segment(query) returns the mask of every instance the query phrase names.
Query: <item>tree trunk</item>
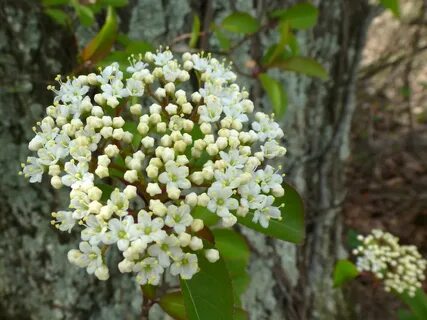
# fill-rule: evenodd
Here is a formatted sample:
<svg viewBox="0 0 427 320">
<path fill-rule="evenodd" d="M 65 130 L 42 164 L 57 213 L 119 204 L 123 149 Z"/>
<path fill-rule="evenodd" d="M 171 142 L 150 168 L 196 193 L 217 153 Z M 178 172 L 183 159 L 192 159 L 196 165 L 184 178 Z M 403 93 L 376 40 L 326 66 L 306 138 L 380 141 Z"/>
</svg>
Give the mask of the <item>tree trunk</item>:
<svg viewBox="0 0 427 320">
<path fill-rule="evenodd" d="M 57 72 L 65 74 L 71 70 L 77 50 L 72 35 L 55 25 L 44 16 L 39 5 L 30 0 L 22 1 L 2 0 L 0 36 L 1 78 L 1 112 L 0 123 L 2 150 L 0 154 L 2 181 L 0 188 L 0 256 L 0 319 L 136 319 L 140 311 L 140 293 L 130 278 L 113 271 L 110 281 L 100 282 L 68 263 L 65 253 L 78 242 L 77 235 L 66 236 L 58 234 L 49 224 L 49 215 L 52 210 L 67 206 L 67 198 L 50 190 L 48 185 L 30 185 L 17 175 L 19 164 L 27 156 L 26 145 L 32 133 L 31 128 L 52 100 L 45 87 Z M 354 105 L 355 76 L 371 13 L 366 0 L 323 0 L 316 3 L 320 9 L 318 25 L 312 30 L 298 33 L 298 38 L 304 55 L 315 57 L 326 66 L 331 78 L 325 82 L 288 73 L 281 75 L 289 96 L 289 104 L 284 125 L 288 155 L 284 164 L 288 177 L 304 195 L 306 206 L 307 237 L 304 245 L 296 246 L 267 238 L 243 229 L 254 249 L 250 269 L 252 280 L 249 291 L 245 294 L 244 303 L 252 319 L 351 319 L 351 312 L 345 302 L 341 291 L 332 289 L 331 273 L 336 259 L 344 254 L 341 245 L 341 205 L 345 197 L 344 171 L 349 152 L 349 133 Z M 230 12 L 233 1 L 169 1 L 148 0 L 144 1 L 130 1 L 131 7 L 121 11 L 122 29 L 132 37 L 158 44 L 169 43 L 175 36 L 190 31 L 192 10 L 198 11 L 206 27 L 212 18 L 218 20 Z M 267 38 L 259 38 L 242 54 L 241 63 L 250 55 L 260 54 L 260 46 L 272 41 Z M 256 2 L 236 1 L 237 10 L 256 12 L 264 2 Z M 260 88 L 250 82 L 253 92 L 257 96 Z M 263 97 L 257 100 L 260 107 L 268 105 Z M 202 46 L 215 45 L 202 38 Z M 162 317 L 154 310 L 153 317 Z M 282 1 L 285 7 L 292 1 Z"/>
</svg>

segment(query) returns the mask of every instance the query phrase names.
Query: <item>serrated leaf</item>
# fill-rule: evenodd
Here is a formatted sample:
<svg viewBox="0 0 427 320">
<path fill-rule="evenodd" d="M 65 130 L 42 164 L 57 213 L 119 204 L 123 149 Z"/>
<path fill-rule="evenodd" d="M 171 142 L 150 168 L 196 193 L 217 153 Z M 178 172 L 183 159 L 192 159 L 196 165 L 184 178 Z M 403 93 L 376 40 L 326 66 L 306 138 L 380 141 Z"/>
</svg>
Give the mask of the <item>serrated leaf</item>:
<svg viewBox="0 0 427 320">
<path fill-rule="evenodd" d="M 250 282 L 250 278 L 246 269 L 249 262 L 250 251 L 246 240 L 242 235 L 231 229 L 213 229 L 212 232 L 215 239 L 215 247 L 219 250 L 221 257 L 223 257 L 230 275 L 232 281 L 234 294 L 236 303 L 240 301 L 240 297 L 246 290 Z"/>
<path fill-rule="evenodd" d="M 380 0 L 381 5 L 387 9 L 389 9 L 396 17 L 400 17 L 400 1 L 398 0 Z"/>
<path fill-rule="evenodd" d="M 340 287 L 347 282 L 355 278 L 359 273 L 359 272 L 357 268 L 351 261 L 347 260 L 339 260 L 336 264 L 334 269 L 333 276 L 334 287 Z"/>
<path fill-rule="evenodd" d="M 238 217 L 238 221 L 242 224 L 250 228 L 267 235 L 278 239 L 294 243 L 301 243 L 303 240 L 305 235 L 304 216 L 304 207 L 302 199 L 296 190 L 289 184 L 285 183 L 284 186 L 285 192 L 284 196 L 276 199 L 275 204 L 277 207 L 284 203 L 284 207 L 280 207 L 282 220 L 271 219 L 268 228 L 264 228 L 259 224 L 252 221 L 254 215 L 251 213 L 244 217 Z"/>
<path fill-rule="evenodd" d="M 197 44 L 198 38 L 199 40 L 200 28 L 200 18 L 197 16 L 199 15 L 194 15 L 193 19 L 193 23 L 191 36 L 189 44 L 190 49 L 191 48 L 195 48 Z"/>
<path fill-rule="evenodd" d="M 273 109 L 277 116 L 280 117 L 284 115 L 286 111 L 287 105 L 287 95 L 283 88 L 282 84 L 268 75 L 264 73 L 259 75 L 260 82 L 263 88 L 266 92 L 269 99 L 273 107 Z"/>
<path fill-rule="evenodd" d="M 181 279 L 181 286 L 184 298 L 185 309 L 189 320 L 212 320 L 225 319 L 223 320 L 233 319 L 233 294 L 231 280 L 227 270 L 223 259 L 219 259 L 216 263 L 209 263 L 201 253 L 198 257 L 200 271 L 193 276 L 191 280 L 185 280 Z"/>
<path fill-rule="evenodd" d="M 310 3 L 298 3 L 288 9 L 275 10 L 272 14 L 272 16 L 278 18 L 282 20 L 288 21 L 292 28 L 299 29 L 307 29 L 313 27 L 317 23 L 318 13 L 318 9 Z"/>
<path fill-rule="evenodd" d="M 43 11 L 57 23 L 64 26 L 69 25 L 70 21 L 70 19 L 66 12 L 62 11 L 64 10 L 56 9 L 46 9 Z"/>
<path fill-rule="evenodd" d="M 253 33 L 259 30 L 259 24 L 258 20 L 249 14 L 244 12 L 234 12 L 225 18 L 222 22 L 222 27 L 226 30 L 231 32 L 247 34 Z"/>
<path fill-rule="evenodd" d="M 417 289 L 416 293 L 414 297 L 409 296 L 409 294 L 407 293 L 398 294 L 398 297 L 407 305 L 408 305 L 412 313 L 415 317 L 415 318 L 419 320 L 423 320 L 427 319 L 427 296 L 425 292 L 424 293 L 422 289 Z"/>
<path fill-rule="evenodd" d="M 108 55 L 115 40 L 117 33 L 118 28 L 117 21 L 116 13 L 112 7 L 108 7 L 107 15 L 106 20 L 103 26 L 99 32 L 89 43 L 83 50 L 81 54 L 81 57 L 84 62 L 89 61 L 96 63 L 106 56 Z"/>
<path fill-rule="evenodd" d="M 159 304 L 164 311 L 172 317 L 177 320 L 186 320 L 187 318 L 184 303 L 184 299 L 182 294 L 180 291 L 177 291 L 173 292 L 167 293 L 160 298 L 159 303 Z"/>
<path fill-rule="evenodd" d="M 308 57 L 292 57 L 281 61 L 277 61 L 271 64 L 270 67 L 276 67 L 284 70 L 291 71 L 304 74 L 310 76 L 319 78 L 325 80 L 328 78 L 328 74 L 326 70 L 325 70 L 323 66 L 313 59 Z"/>
</svg>

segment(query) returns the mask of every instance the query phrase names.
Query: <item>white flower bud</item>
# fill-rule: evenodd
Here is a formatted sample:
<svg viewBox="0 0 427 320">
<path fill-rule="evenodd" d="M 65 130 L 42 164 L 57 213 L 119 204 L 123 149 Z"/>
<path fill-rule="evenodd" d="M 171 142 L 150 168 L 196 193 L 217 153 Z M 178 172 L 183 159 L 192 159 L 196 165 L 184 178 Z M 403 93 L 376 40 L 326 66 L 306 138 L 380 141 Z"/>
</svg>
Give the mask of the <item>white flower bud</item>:
<svg viewBox="0 0 427 320">
<path fill-rule="evenodd" d="M 49 169 L 48 174 L 52 176 L 56 176 L 60 174 L 61 172 L 60 166 L 58 165 L 53 165 L 49 166 Z"/>
<path fill-rule="evenodd" d="M 279 185 L 272 188 L 272 192 L 273 196 L 278 197 L 282 197 L 284 195 L 285 191 L 283 187 Z"/>
<path fill-rule="evenodd" d="M 89 199 L 93 200 L 94 201 L 99 201 L 101 199 L 102 195 L 102 190 L 95 186 L 91 186 L 93 187 L 89 188 L 88 193 Z"/>
<path fill-rule="evenodd" d="M 51 181 L 50 181 L 53 188 L 58 189 L 60 189 L 62 186 L 62 181 L 60 177 L 56 175 L 54 176 L 52 176 Z"/>
<path fill-rule="evenodd" d="M 106 101 L 104 97 L 103 98 L 102 94 L 98 94 L 100 93 L 96 94 L 95 93 L 94 99 L 96 103 L 100 105 L 104 105 Z"/>
<path fill-rule="evenodd" d="M 103 109 L 99 106 L 94 106 L 91 110 L 91 114 L 96 117 L 102 117 L 104 114 Z"/>
<path fill-rule="evenodd" d="M 140 116 L 142 113 L 142 108 L 141 104 L 135 104 L 131 106 L 130 109 L 131 114 L 135 115 L 136 116 Z"/>
<path fill-rule="evenodd" d="M 222 225 L 227 228 L 231 227 L 235 224 L 237 223 L 237 218 L 233 215 L 229 215 L 231 216 L 223 217 L 222 220 Z"/>
<path fill-rule="evenodd" d="M 178 141 L 174 143 L 174 145 L 173 149 L 178 153 L 184 153 L 186 149 L 187 146 L 185 142 L 183 141 Z"/>
<path fill-rule="evenodd" d="M 167 186 L 167 191 L 166 189 L 169 198 L 175 200 L 179 199 L 181 192 L 181 190 L 175 187 L 173 187 Z"/>
<path fill-rule="evenodd" d="M 100 202 L 96 201 L 93 201 L 89 203 L 88 210 L 91 213 L 96 214 L 100 213 L 101 207 L 102 209 L 102 204 Z"/>
<path fill-rule="evenodd" d="M 172 140 L 170 135 L 163 135 L 160 140 L 160 144 L 165 147 L 170 147 L 172 144 Z"/>
<path fill-rule="evenodd" d="M 141 122 L 140 122 L 137 127 L 137 129 L 140 134 L 144 136 L 145 135 L 149 132 L 149 128 L 148 124 Z"/>
<path fill-rule="evenodd" d="M 185 247 L 189 245 L 191 240 L 191 235 L 187 233 L 183 232 L 184 233 L 179 234 L 178 238 L 181 247 Z"/>
<path fill-rule="evenodd" d="M 191 113 L 193 109 L 192 105 L 191 104 L 187 102 L 188 103 L 183 103 L 182 106 L 182 112 L 185 114 L 191 114 Z"/>
<path fill-rule="evenodd" d="M 214 156 L 218 154 L 219 152 L 218 146 L 215 144 L 209 144 L 206 148 L 207 153 L 211 156 Z"/>
<path fill-rule="evenodd" d="M 121 117 L 114 117 L 112 123 L 114 128 L 122 128 L 125 123 L 125 120 Z"/>
<path fill-rule="evenodd" d="M 199 171 L 198 171 L 191 173 L 190 179 L 194 184 L 199 185 L 203 184 L 204 180 L 203 173 Z"/>
<path fill-rule="evenodd" d="M 194 219 L 191 225 L 191 230 L 194 232 L 198 232 L 204 228 L 204 224 L 203 220 L 199 219 Z"/>
<path fill-rule="evenodd" d="M 103 127 L 100 131 L 100 133 L 104 139 L 108 139 L 108 138 L 112 137 L 113 133 L 113 128 L 111 127 Z"/>
<path fill-rule="evenodd" d="M 112 144 L 110 144 L 104 149 L 104 153 L 110 158 L 112 158 L 118 155 L 120 151 L 118 147 L 116 145 Z"/>
<path fill-rule="evenodd" d="M 198 104 L 199 103 L 200 103 L 202 97 L 199 92 L 194 92 L 191 96 L 191 98 L 193 102 Z"/>
<path fill-rule="evenodd" d="M 158 88 L 157 90 L 156 88 L 155 95 L 158 99 L 162 99 L 166 97 L 166 90 L 163 88 Z"/>
<path fill-rule="evenodd" d="M 125 180 L 130 183 L 136 182 L 138 179 L 138 174 L 136 170 L 127 170 L 124 175 L 124 180 Z"/>
<path fill-rule="evenodd" d="M 194 251 L 195 251 L 203 249 L 203 241 L 199 238 L 194 236 L 193 238 L 192 236 L 190 243 L 189 242 L 189 247 Z"/>
<path fill-rule="evenodd" d="M 120 272 L 123 273 L 128 273 L 133 271 L 133 268 L 135 264 L 133 262 L 126 259 L 125 259 L 120 262 L 119 261 L 118 267 Z"/>
<path fill-rule="evenodd" d="M 173 82 L 171 82 L 167 83 L 164 87 L 164 88 L 169 95 L 170 93 L 170 95 L 174 93 L 175 91 L 175 86 Z"/>
<path fill-rule="evenodd" d="M 146 172 L 148 177 L 152 179 L 153 179 L 157 178 L 159 173 L 158 171 L 158 167 L 157 167 L 153 165 L 149 165 L 148 167 L 147 165 Z"/>
<path fill-rule="evenodd" d="M 99 216 L 103 219 L 106 220 L 110 219 L 113 213 L 113 211 L 111 207 L 107 205 L 102 207 L 99 212 Z"/>
<path fill-rule="evenodd" d="M 225 137 L 218 137 L 217 142 L 216 140 L 216 144 L 219 150 L 223 150 L 224 149 L 228 146 L 228 139 Z"/>
<path fill-rule="evenodd" d="M 205 250 L 205 256 L 208 261 L 212 263 L 214 263 L 220 259 L 219 252 L 218 250 L 214 249 L 209 249 Z"/>
<path fill-rule="evenodd" d="M 121 128 L 117 129 L 114 129 L 113 132 L 113 138 L 120 141 L 121 140 L 123 139 L 124 133 L 123 129 Z"/>
<path fill-rule="evenodd" d="M 159 200 L 155 200 L 151 199 L 149 203 L 149 209 L 156 215 L 161 217 L 165 215 L 167 212 L 167 207 Z"/>
<path fill-rule="evenodd" d="M 189 163 L 189 162 L 188 158 L 184 155 L 178 155 L 176 160 L 176 164 L 179 166 L 183 166 Z"/>
<path fill-rule="evenodd" d="M 197 194 L 195 192 L 189 193 L 191 194 L 186 195 L 185 199 L 185 203 L 189 205 L 191 207 L 195 207 L 197 205 L 198 199 Z"/>
<path fill-rule="evenodd" d="M 162 193 L 161 189 L 157 183 L 148 183 L 146 190 L 149 195 L 153 197 L 154 196 Z"/>
<path fill-rule="evenodd" d="M 154 142 L 155 142 L 154 138 L 150 137 L 151 136 L 148 136 L 144 137 L 141 141 L 141 142 L 144 147 L 144 148 L 148 149 L 153 147 L 154 146 Z"/>
<path fill-rule="evenodd" d="M 198 196 L 198 206 L 206 207 L 209 201 L 210 201 L 210 197 L 205 193 L 203 193 Z"/>
<path fill-rule="evenodd" d="M 244 206 L 239 206 L 236 211 L 236 214 L 240 216 L 245 217 L 249 211 L 249 208 Z"/>
<path fill-rule="evenodd" d="M 128 200 L 135 198 L 137 195 L 137 189 L 136 187 L 132 185 L 127 185 L 123 191 L 123 192 L 125 196 Z"/>
<path fill-rule="evenodd" d="M 107 167 L 102 166 L 98 166 L 95 171 L 95 173 L 100 179 L 101 177 L 101 179 L 109 176 L 109 171 Z"/>
<path fill-rule="evenodd" d="M 97 77 L 95 73 L 91 73 L 89 74 L 88 74 L 87 78 L 87 82 L 91 85 L 97 85 L 98 83 Z"/>
<path fill-rule="evenodd" d="M 95 270 L 95 275 L 99 280 L 104 281 L 109 279 L 109 271 L 106 265 L 103 265 L 99 267 Z"/>
<path fill-rule="evenodd" d="M 157 123 L 156 127 L 156 131 L 159 133 L 165 133 L 167 129 L 167 126 L 165 122 L 160 122 L 158 123 Z"/>
</svg>

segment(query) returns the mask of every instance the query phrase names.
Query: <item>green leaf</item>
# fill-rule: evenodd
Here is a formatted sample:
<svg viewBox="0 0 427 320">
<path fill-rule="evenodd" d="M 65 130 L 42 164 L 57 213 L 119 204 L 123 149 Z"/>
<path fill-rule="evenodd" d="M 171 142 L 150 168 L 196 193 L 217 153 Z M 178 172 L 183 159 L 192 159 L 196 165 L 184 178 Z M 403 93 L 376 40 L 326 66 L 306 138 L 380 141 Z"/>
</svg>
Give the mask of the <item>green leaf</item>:
<svg viewBox="0 0 427 320">
<path fill-rule="evenodd" d="M 326 80 L 328 77 L 327 71 L 325 70 L 323 66 L 313 59 L 308 57 L 292 57 L 282 61 L 277 61 L 270 65 L 270 67 L 276 67 L 288 71 L 292 71 L 314 77 L 317 77 L 321 79 Z"/>
<path fill-rule="evenodd" d="M 199 40 L 200 28 L 200 20 L 198 16 L 199 15 L 194 15 L 193 19 L 193 23 L 191 36 L 189 44 L 190 49 L 191 48 L 195 48 L 197 44 L 198 38 Z"/>
<path fill-rule="evenodd" d="M 220 46 L 222 49 L 227 51 L 230 47 L 231 45 L 230 40 L 222 31 L 218 29 L 214 29 L 214 34 L 216 37 Z"/>
<path fill-rule="evenodd" d="M 102 6 L 106 6 L 121 7 L 128 5 L 128 0 L 102 0 L 100 1 L 98 0 Z"/>
<path fill-rule="evenodd" d="M 71 1 L 69 0 L 42 0 L 42 4 L 45 6 L 51 6 L 64 5 L 69 3 Z"/>
<path fill-rule="evenodd" d="M 260 26 L 258 20 L 253 17 L 249 14 L 244 12 L 234 12 L 225 18 L 222 22 L 222 27 L 226 30 L 231 32 L 247 34 L 257 32 Z"/>
<path fill-rule="evenodd" d="M 64 10 L 56 9 L 46 9 L 43 11 L 57 23 L 61 25 L 65 26 L 70 24 L 70 19 L 66 12 L 62 11 Z"/>
<path fill-rule="evenodd" d="M 398 319 L 401 320 L 417 320 L 416 316 L 411 313 L 410 311 L 403 309 L 399 309 L 398 312 Z"/>
<path fill-rule="evenodd" d="M 110 185 L 103 183 L 97 183 L 96 185 L 100 190 L 101 188 L 102 194 L 101 199 L 103 202 L 107 201 L 110 197 L 111 193 L 114 191 L 114 187 Z"/>
<path fill-rule="evenodd" d="M 349 249 L 356 249 L 360 244 L 361 246 L 361 241 L 357 238 L 359 234 L 353 229 L 349 229 L 346 235 L 346 245 L 347 245 Z"/>
<path fill-rule="evenodd" d="M 230 275 L 232 281 L 234 294 L 236 303 L 240 301 L 240 297 L 246 290 L 250 282 L 250 278 L 246 269 L 249 262 L 250 252 L 246 239 L 240 234 L 233 230 L 229 229 L 213 229 L 212 232 L 215 239 L 215 246 L 219 251 L 221 256 L 224 260 Z"/>
<path fill-rule="evenodd" d="M 249 316 L 247 312 L 244 310 L 240 308 L 235 308 L 234 311 L 234 316 L 233 320 L 249 320 Z"/>
<path fill-rule="evenodd" d="M 398 296 L 405 304 L 409 306 L 410 309 L 415 317 L 415 319 L 422 320 L 423 320 L 427 319 L 427 297 L 425 291 L 424 293 L 422 289 L 417 289 L 416 293 L 414 297 L 410 297 L 408 293 L 406 293 L 398 294 Z"/>
<path fill-rule="evenodd" d="M 219 221 L 219 217 L 215 214 L 209 211 L 206 207 L 197 206 L 192 210 L 192 214 L 193 218 L 203 220 L 204 224 L 207 226 L 211 226 L 215 224 Z"/>
<path fill-rule="evenodd" d="M 285 204 L 285 206 L 280 208 L 282 217 L 282 220 L 271 219 L 268 228 L 263 228 L 260 224 L 252 222 L 253 214 L 251 213 L 244 217 L 238 217 L 238 221 L 242 224 L 257 231 L 281 240 L 297 243 L 301 243 L 303 240 L 305 235 L 304 216 L 304 208 L 302 199 L 296 190 L 290 184 L 284 183 L 285 195 L 275 200 L 275 205 Z"/>
<path fill-rule="evenodd" d="M 387 9 L 391 10 L 391 11 L 396 17 L 400 17 L 400 4 L 399 0 L 380 0 L 381 5 Z"/>
<path fill-rule="evenodd" d="M 76 3 L 75 8 L 76 12 L 81 24 L 87 27 L 92 25 L 94 21 L 95 18 L 93 13 L 91 9 L 89 7 L 82 5 Z"/>
<path fill-rule="evenodd" d="M 267 65 L 275 61 L 275 59 L 279 56 L 283 54 L 284 50 L 290 39 L 290 36 L 289 23 L 285 21 L 284 22 L 280 22 L 279 25 L 280 39 L 278 43 L 269 48 L 266 55 L 263 58 L 263 64 Z"/>
<path fill-rule="evenodd" d="M 164 311 L 168 314 L 175 319 L 180 320 L 186 320 L 187 318 L 184 303 L 184 299 L 181 291 L 177 291 L 173 292 L 167 293 L 160 298 L 159 303 L 159 304 Z"/>
<path fill-rule="evenodd" d="M 273 107 L 273 109 L 277 116 L 280 117 L 284 115 L 287 107 L 287 95 L 282 86 L 281 83 L 264 73 L 259 75 L 260 82 L 263 88 L 266 92 L 269 99 Z"/>
<path fill-rule="evenodd" d="M 118 27 L 116 13 L 112 7 L 108 7 L 107 15 L 106 20 L 103 26 L 99 32 L 89 43 L 83 50 L 81 54 L 81 57 L 84 62 L 89 61 L 96 63 L 106 56 L 107 56 L 111 49 L 114 43 L 117 33 Z"/>
<path fill-rule="evenodd" d="M 318 9 L 310 3 L 298 3 L 288 9 L 277 10 L 272 13 L 272 16 L 281 19 L 279 20 L 284 20 L 288 21 L 292 28 L 299 29 L 307 29 L 313 27 L 317 23 L 318 13 Z"/>
<path fill-rule="evenodd" d="M 358 276 L 359 272 L 356 267 L 351 261 L 347 260 L 340 260 L 336 263 L 335 268 L 333 274 L 334 287 L 340 287 L 345 283 L 353 279 Z"/>
<path fill-rule="evenodd" d="M 202 253 L 198 257 L 200 271 L 193 276 L 191 280 L 185 280 L 181 279 L 181 286 L 184 298 L 185 309 L 189 320 L 216 320 L 221 319 L 226 320 L 233 319 L 233 294 L 231 282 L 226 266 L 222 258 L 214 263 L 209 263 Z"/>
</svg>

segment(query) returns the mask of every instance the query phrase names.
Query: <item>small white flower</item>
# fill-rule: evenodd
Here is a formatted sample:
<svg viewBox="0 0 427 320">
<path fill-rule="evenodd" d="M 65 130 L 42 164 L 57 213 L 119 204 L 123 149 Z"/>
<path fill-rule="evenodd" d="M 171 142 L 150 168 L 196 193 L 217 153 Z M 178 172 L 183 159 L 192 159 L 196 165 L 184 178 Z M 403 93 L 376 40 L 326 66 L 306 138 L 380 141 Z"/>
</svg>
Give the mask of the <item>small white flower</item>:
<svg viewBox="0 0 427 320">
<path fill-rule="evenodd" d="M 231 214 L 229 210 L 235 210 L 238 206 L 238 201 L 232 197 L 233 193 L 232 189 L 228 187 L 224 187 L 217 183 L 214 183 L 208 190 L 208 195 L 210 198 L 207 208 L 212 212 L 216 212 L 219 217 L 225 217 Z"/>
<path fill-rule="evenodd" d="M 174 205 L 168 206 L 168 211 L 167 215 L 165 219 L 165 224 L 170 227 L 173 228 L 176 233 L 179 234 L 185 231 L 186 227 L 190 226 L 193 220 L 193 219 L 190 213 L 191 210 L 189 205 L 183 204 L 178 207 Z"/>
<path fill-rule="evenodd" d="M 92 245 L 98 245 L 102 240 L 107 230 L 107 223 L 103 221 L 92 215 L 91 214 L 86 221 L 86 228 L 81 231 L 81 238 L 86 241 L 87 241 Z"/>
<path fill-rule="evenodd" d="M 126 216 L 121 220 L 114 218 L 109 221 L 108 225 L 109 231 L 103 235 L 103 243 L 110 244 L 117 243 L 119 250 L 123 251 L 127 249 L 131 240 L 135 238 L 134 230 L 133 228 L 134 222 L 132 216 Z"/>
<path fill-rule="evenodd" d="M 198 271 L 198 260 L 196 254 L 186 253 L 181 256 L 173 263 L 172 264 L 170 268 L 170 271 L 172 275 L 180 275 L 181 278 L 185 280 L 187 279 L 191 279 L 194 274 Z"/>
<path fill-rule="evenodd" d="M 160 242 L 152 245 L 148 248 L 148 253 L 152 256 L 157 258 L 161 266 L 165 268 L 170 266 L 170 258 L 177 258 L 182 255 L 182 250 L 180 247 L 180 242 L 175 235 L 170 235 Z"/>
<path fill-rule="evenodd" d="M 137 272 L 136 281 L 141 285 L 148 284 L 155 285 L 159 284 L 161 277 L 162 272 L 163 273 L 164 269 L 159 263 L 157 259 L 150 257 L 148 257 L 139 262 L 134 265 L 133 270 L 135 272 Z"/>
<path fill-rule="evenodd" d="M 267 228 L 269 224 L 270 219 L 281 219 L 281 213 L 278 207 L 272 206 L 272 205 L 274 201 L 274 197 L 272 196 L 266 196 L 261 206 L 254 211 L 253 222 L 257 223 L 259 222 L 260 223 L 262 227 Z"/>
</svg>

